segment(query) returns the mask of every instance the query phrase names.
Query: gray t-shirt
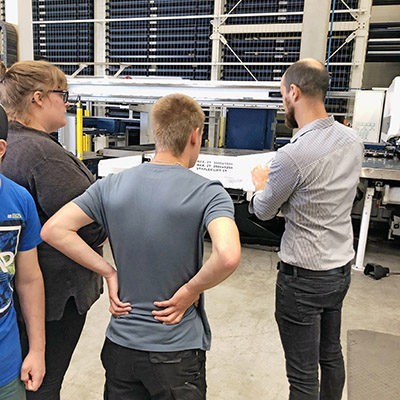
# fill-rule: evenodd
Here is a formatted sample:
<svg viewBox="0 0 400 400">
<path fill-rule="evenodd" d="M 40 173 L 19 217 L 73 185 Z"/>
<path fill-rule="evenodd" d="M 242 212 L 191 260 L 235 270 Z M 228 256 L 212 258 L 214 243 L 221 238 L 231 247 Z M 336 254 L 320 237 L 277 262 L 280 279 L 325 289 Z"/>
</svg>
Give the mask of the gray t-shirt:
<svg viewBox="0 0 400 400">
<path fill-rule="evenodd" d="M 191 349 L 199 349 L 206 350 L 210 348 L 211 334 L 204 308 L 204 299 L 202 294 L 198 308 L 191 306 L 186 312 L 180 323 L 173 325 L 165 325 L 155 320 L 151 312 L 156 308 L 152 302 L 170 299 L 178 288 L 190 280 L 202 266 L 204 234 L 209 223 L 214 219 L 220 217 L 234 218 L 234 210 L 231 198 L 218 181 L 210 181 L 179 165 L 159 165 L 146 163 L 98 181 L 74 201 L 88 216 L 104 226 L 109 238 L 118 273 L 119 285 L 119 297 L 122 302 L 131 302 L 132 308 L 131 314 L 118 318 L 112 317 L 106 334 L 111 341 L 125 347 L 145 351 L 177 351 Z"/>
</svg>

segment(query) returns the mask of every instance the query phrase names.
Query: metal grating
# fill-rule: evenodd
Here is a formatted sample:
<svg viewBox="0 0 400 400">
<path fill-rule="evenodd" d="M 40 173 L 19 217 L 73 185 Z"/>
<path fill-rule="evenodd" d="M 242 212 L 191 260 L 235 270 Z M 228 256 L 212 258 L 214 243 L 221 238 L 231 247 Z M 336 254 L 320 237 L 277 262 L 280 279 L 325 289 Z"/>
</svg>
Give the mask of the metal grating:
<svg viewBox="0 0 400 400">
<path fill-rule="evenodd" d="M 73 22 L 75 23 L 55 24 L 33 24 L 34 48 L 35 59 L 43 59 L 44 58 L 53 63 L 63 63 L 76 62 L 76 65 L 59 65 L 64 72 L 69 75 L 78 69 L 78 63 L 94 62 L 94 30 L 93 23 L 83 22 Z M 32 17 L 33 21 L 52 21 L 94 19 L 94 9 L 93 0 L 71 0 L 67 2 L 60 0 L 32 0 Z M 88 67 L 81 72 L 81 75 L 93 75 L 93 67 Z"/>
<path fill-rule="evenodd" d="M 263 0 L 250 0 L 246 1 L 232 0 L 227 0 L 225 6 L 225 14 L 229 13 L 233 16 L 227 20 L 227 24 L 235 25 L 240 24 L 264 24 L 301 23 L 303 18 L 302 14 L 289 14 L 292 13 L 302 13 L 304 9 L 304 0 L 271 0 L 267 1 Z M 250 16 L 234 17 L 241 14 L 266 14 L 264 15 Z"/>
<path fill-rule="evenodd" d="M 343 11 L 351 9 L 354 10 L 358 9 L 359 5 L 359 0 L 336 0 L 335 5 L 335 9 L 334 20 L 335 22 L 339 22 L 354 21 L 354 17 L 352 16 L 350 12 L 340 12 Z M 334 5 L 332 0 L 331 7 L 332 10 Z"/>
<path fill-rule="evenodd" d="M 104 2 L 106 13 L 106 73 L 110 75 L 120 74 L 130 76 L 160 76 L 207 80 L 211 78 L 211 57 L 213 42 L 210 38 L 213 32 L 214 0 L 98 0 Z M 270 81 L 279 80 L 289 65 L 300 58 L 301 24 L 303 20 L 304 0 L 226 0 L 221 20 L 227 29 L 221 37 L 222 49 L 220 63 L 222 80 L 249 80 Z M 35 52 L 56 63 L 72 62 L 77 64 L 61 66 L 68 75 L 78 69 L 78 63 L 94 61 L 94 22 L 78 22 L 78 20 L 94 18 L 94 0 L 87 1 L 71 0 L 33 0 L 32 12 L 34 21 L 75 20 L 64 24 L 34 24 Z M 345 42 L 351 32 L 333 32 L 330 55 L 338 50 L 330 60 L 329 69 L 332 77 L 331 91 L 348 90 L 353 60 L 353 41 Z M 334 22 L 354 21 L 357 15 L 349 11 L 359 8 L 359 0 L 335 0 Z M 347 100 L 329 100 L 328 106 L 341 113 L 347 106 Z M 93 74 L 95 68 L 89 66 L 81 74 Z M 263 26 L 268 25 L 267 33 L 259 33 L 266 30 Z M 121 73 L 124 64 L 129 64 Z"/>
<path fill-rule="evenodd" d="M 225 36 L 229 46 L 223 46 L 222 59 L 223 63 L 235 63 L 240 65 L 222 65 L 221 80 L 252 80 L 256 79 L 261 81 L 272 80 L 279 80 L 289 65 L 299 59 L 300 52 L 301 32 L 293 33 L 277 32 L 272 33 L 257 33 L 227 34 Z M 225 14 L 231 15 L 224 23 L 228 25 L 285 24 L 302 23 L 304 6 L 304 0 L 289 0 L 285 1 L 279 0 L 266 1 L 262 0 L 241 1 L 235 0 L 227 0 L 225 6 Z M 262 65 L 254 65 L 250 63 L 259 63 Z M 247 66 L 247 70 L 241 62 Z M 236 53 L 233 53 L 230 48 Z"/>
<path fill-rule="evenodd" d="M 331 91 L 348 91 L 350 88 L 350 79 L 351 75 L 354 45 L 353 39 L 346 43 L 346 39 L 353 33 L 350 31 L 341 31 L 339 32 L 332 32 L 331 41 L 331 47 L 329 50 L 329 38 L 328 36 L 327 54 L 326 59 L 329 60 L 329 70 L 331 77 L 330 87 L 326 99 L 326 107 L 329 114 L 334 114 L 338 120 L 347 118 L 349 111 L 349 100 L 346 98 L 330 98 Z M 334 10 L 333 22 L 350 22 L 355 20 L 353 13 L 340 11 L 356 10 L 359 6 L 359 0 L 337 0 L 331 3 L 331 9 Z"/>
<path fill-rule="evenodd" d="M 331 54 L 335 54 L 330 59 L 329 71 L 331 76 L 330 91 L 347 91 L 352 88 L 349 87 L 351 74 L 353 54 L 354 44 L 353 40 L 345 44 L 345 39 L 353 32 L 349 31 L 332 32 Z M 348 99 L 344 98 L 330 98 L 330 94 L 328 91 L 326 102 L 326 106 L 328 113 L 338 115 L 348 115 Z M 329 56 L 327 49 L 327 60 Z"/>
<path fill-rule="evenodd" d="M 301 33 L 296 34 L 290 33 L 273 33 L 271 34 L 237 34 L 225 35 L 229 45 L 256 78 L 261 81 L 269 81 L 280 80 L 282 75 L 288 66 L 299 59 L 300 51 Z M 242 65 L 224 65 L 222 72 L 222 80 L 255 80 Z M 229 63 L 239 62 L 238 60 L 229 48 L 225 46 L 223 50 L 223 61 Z M 260 63 L 263 65 L 252 65 L 247 63 Z"/>
<path fill-rule="evenodd" d="M 331 54 L 335 54 L 329 60 L 330 63 L 335 64 L 328 67 L 331 75 L 331 90 L 349 90 L 349 84 L 353 52 L 354 42 L 353 40 L 343 46 L 347 37 L 353 32 L 350 31 L 342 31 L 338 32 L 333 32 L 331 46 Z M 327 49 L 327 59 L 330 57 Z"/>
<path fill-rule="evenodd" d="M 210 17 L 204 18 L 193 18 L 203 15 L 211 15 L 213 11 L 213 1 L 207 0 L 195 0 L 173 1 L 166 0 L 130 1 L 117 0 L 107 2 L 107 18 L 111 19 L 120 18 L 148 18 L 143 20 L 108 22 L 106 30 L 106 58 L 109 63 L 137 63 L 137 65 L 128 67 L 124 71 L 124 75 L 159 76 L 170 76 L 194 79 L 210 79 L 210 65 L 202 65 L 197 63 L 211 63 L 211 42 L 209 38 L 212 32 Z M 108 74 L 115 74 L 120 67 L 111 65 L 108 69 Z"/>
</svg>

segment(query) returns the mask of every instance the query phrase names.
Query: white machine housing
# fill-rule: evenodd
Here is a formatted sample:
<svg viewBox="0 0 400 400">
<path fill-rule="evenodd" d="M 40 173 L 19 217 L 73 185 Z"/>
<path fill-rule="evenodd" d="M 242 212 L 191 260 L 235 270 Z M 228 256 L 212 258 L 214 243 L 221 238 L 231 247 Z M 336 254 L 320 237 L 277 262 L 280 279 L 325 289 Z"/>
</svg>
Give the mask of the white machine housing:
<svg viewBox="0 0 400 400">
<path fill-rule="evenodd" d="M 383 113 L 382 128 L 381 140 L 385 142 L 391 138 L 396 136 L 400 136 L 400 76 L 397 76 L 392 82 L 386 93 L 386 99 Z"/>
</svg>

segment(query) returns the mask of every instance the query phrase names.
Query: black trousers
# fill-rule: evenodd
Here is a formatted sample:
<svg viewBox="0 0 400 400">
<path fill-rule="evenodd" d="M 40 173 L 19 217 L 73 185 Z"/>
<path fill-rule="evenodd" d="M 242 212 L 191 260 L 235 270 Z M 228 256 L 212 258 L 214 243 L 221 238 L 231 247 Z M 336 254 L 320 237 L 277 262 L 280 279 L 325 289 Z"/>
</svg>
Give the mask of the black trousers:
<svg viewBox="0 0 400 400">
<path fill-rule="evenodd" d="M 86 317 L 86 313 L 82 315 L 78 314 L 74 299 L 71 297 L 68 301 L 65 308 L 63 316 L 60 321 L 54 321 L 46 322 L 45 326 L 46 336 L 46 352 L 45 356 L 46 368 L 46 374 L 42 384 L 37 392 L 27 391 L 27 400 L 59 400 L 61 387 L 65 374 L 82 331 Z M 26 329 L 23 323 L 19 323 L 22 352 L 23 358 L 28 352 L 29 347 Z"/>
<path fill-rule="evenodd" d="M 117 345 L 106 338 L 101 355 L 103 365 L 106 371 L 106 380 L 104 394 L 104 400 L 206 400 L 205 362 L 205 351 L 199 350 L 189 350 L 174 352 L 149 352 L 134 350 Z"/>
<path fill-rule="evenodd" d="M 278 273 L 276 285 L 276 310 L 275 315 L 278 325 L 282 343 L 285 354 L 287 375 L 290 385 L 290 400 L 341 400 L 345 378 L 345 371 L 340 338 L 342 303 L 350 284 L 350 264 L 342 271 L 334 275 L 320 273 L 302 275 L 299 270 L 292 274 Z M 319 366 L 320 368 L 320 382 L 319 379 Z"/>
</svg>

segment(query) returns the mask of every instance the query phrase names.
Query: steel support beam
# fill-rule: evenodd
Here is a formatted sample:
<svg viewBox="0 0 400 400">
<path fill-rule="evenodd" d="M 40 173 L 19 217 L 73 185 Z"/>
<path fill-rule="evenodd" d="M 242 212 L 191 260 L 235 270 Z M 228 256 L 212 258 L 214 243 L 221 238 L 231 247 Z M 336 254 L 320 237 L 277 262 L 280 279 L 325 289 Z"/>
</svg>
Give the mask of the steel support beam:
<svg viewBox="0 0 400 400">
<path fill-rule="evenodd" d="M 302 28 L 302 34 L 300 52 L 300 59 L 307 58 L 313 58 L 325 63 L 326 55 L 327 38 L 329 26 L 329 22 L 331 5 L 331 1 L 309 0 L 305 0 L 304 5 L 304 12 Z"/>
<path fill-rule="evenodd" d="M 215 16 L 211 23 L 213 26 L 213 33 L 210 38 L 212 39 L 212 55 L 211 60 L 212 64 L 211 69 L 211 80 L 220 80 L 221 76 L 221 65 L 219 64 L 222 60 L 222 44 L 219 38 L 218 34 L 221 27 L 221 16 L 224 10 L 225 0 L 215 0 L 214 5 L 214 12 Z"/>
<path fill-rule="evenodd" d="M 222 22 L 221 16 L 224 12 L 225 0 L 214 0 L 214 18 L 211 22 L 213 26 L 213 33 L 209 39 L 212 39 L 211 76 L 211 81 L 216 81 L 221 79 L 222 66 L 220 64 L 222 61 L 222 52 L 223 44 L 220 39 L 219 29 L 220 29 Z M 219 133 L 216 128 L 216 120 L 218 112 L 215 108 L 211 106 L 209 112 L 208 137 L 208 147 L 216 147 L 219 141 Z"/>
<path fill-rule="evenodd" d="M 236 33 L 263 33 L 296 32 L 302 32 L 302 23 L 294 23 L 292 24 L 261 24 L 227 25 L 223 25 L 219 27 L 219 32 L 223 34 Z"/>
<path fill-rule="evenodd" d="M 358 246 L 357 250 L 355 266 L 354 264 L 353 269 L 361 271 L 365 270 L 363 266 L 368 234 L 369 224 L 371 212 L 373 196 L 374 196 L 374 188 L 368 187 L 366 192 L 360 229 Z"/>
<path fill-rule="evenodd" d="M 221 25 L 219 29 L 219 33 L 224 34 L 247 33 L 297 33 L 295 32 L 301 33 L 304 27 L 302 23 L 294 23 L 292 24 L 256 24 L 234 25 Z M 357 29 L 358 23 L 354 21 L 348 21 L 344 22 L 335 22 L 333 28 L 334 31 L 351 31 Z"/>
<path fill-rule="evenodd" d="M 371 16 L 372 0 L 360 0 L 360 4 L 359 7 L 361 10 L 358 17 L 358 27 L 356 31 L 356 36 L 354 40 L 353 61 L 353 67 L 351 72 L 350 85 L 351 88 L 361 88 L 364 69 L 365 59 L 367 47 L 370 18 Z"/>
<path fill-rule="evenodd" d="M 18 60 L 33 60 L 33 42 L 32 11 L 32 0 L 5 0 L 5 11 L 6 21 L 15 25 L 18 33 Z"/>
<path fill-rule="evenodd" d="M 94 18 L 100 20 L 101 22 L 94 23 L 94 62 L 101 63 L 105 63 L 102 65 L 96 65 L 94 68 L 94 76 L 105 76 L 106 48 L 106 32 L 105 28 L 106 24 L 103 20 L 105 19 L 106 15 L 105 9 L 106 7 L 104 1 L 94 1 Z"/>
</svg>

